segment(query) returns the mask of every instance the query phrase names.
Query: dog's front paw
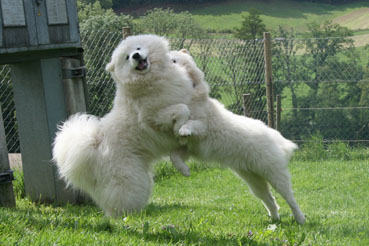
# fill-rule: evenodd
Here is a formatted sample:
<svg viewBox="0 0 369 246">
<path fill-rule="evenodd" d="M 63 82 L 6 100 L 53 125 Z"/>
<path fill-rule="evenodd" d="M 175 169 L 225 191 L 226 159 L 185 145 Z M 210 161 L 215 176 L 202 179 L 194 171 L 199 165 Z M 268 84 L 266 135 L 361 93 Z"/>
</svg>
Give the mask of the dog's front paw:
<svg viewBox="0 0 369 246">
<path fill-rule="evenodd" d="M 179 130 L 178 132 L 179 136 L 184 137 L 188 137 L 192 135 L 192 131 L 191 130 L 187 125 L 183 125 Z"/>
</svg>

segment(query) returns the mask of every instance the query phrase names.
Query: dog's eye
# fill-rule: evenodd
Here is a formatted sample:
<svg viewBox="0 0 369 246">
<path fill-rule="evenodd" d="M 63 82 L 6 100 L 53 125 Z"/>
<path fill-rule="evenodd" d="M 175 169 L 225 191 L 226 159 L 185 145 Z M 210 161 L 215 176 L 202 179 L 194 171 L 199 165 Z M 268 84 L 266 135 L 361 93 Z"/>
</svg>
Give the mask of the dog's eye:
<svg viewBox="0 0 369 246">
<path fill-rule="evenodd" d="M 126 60 L 130 59 L 129 58 L 129 55 L 127 55 Z"/>
<path fill-rule="evenodd" d="M 137 48 L 137 50 L 140 50 L 140 48 Z"/>
<path fill-rule="evenodd" d="M 173 59 L 173 61 L 172 59 L 173 63 L 176 63 L 176 60 Z"/>
</svg>

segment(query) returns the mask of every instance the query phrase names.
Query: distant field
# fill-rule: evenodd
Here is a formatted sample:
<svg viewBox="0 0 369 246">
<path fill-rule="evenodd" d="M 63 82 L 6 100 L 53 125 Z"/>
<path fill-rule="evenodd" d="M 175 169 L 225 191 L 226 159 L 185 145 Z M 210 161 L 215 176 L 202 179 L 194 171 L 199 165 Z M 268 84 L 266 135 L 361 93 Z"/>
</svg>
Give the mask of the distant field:
<svg viewBox="0 0 369 246">
<path fill-rule="evenodd" d="M 230 30 L 240 26 L 242 20 L 242 16 L 247 14 L 247 11 L 251 8 L 255 8 L 261 11 L 263 20 L 269 30 L 274 30 L 280 25 L 293 28 L 298 32 L 305 32 L 308 23 L 315 22 L 321 23 L 327 20 L 332 20 L 335 22 L 354 30 L 357 30 L 358 34 L 364 34 L 369 33 L 369 1 L 358 2 L 350 4 L 338 5 L 333 5 L 317 3 L 299 2 L 290 0 L 274 1 L 265 1 L 251 0 L 247 1 L 241 0 L 234 0 L 221 3 L 204 5 L 195 9 L 189 10 L 197 21 L 205 28 L 215 30 L 220 32 Z"/>
</svg>

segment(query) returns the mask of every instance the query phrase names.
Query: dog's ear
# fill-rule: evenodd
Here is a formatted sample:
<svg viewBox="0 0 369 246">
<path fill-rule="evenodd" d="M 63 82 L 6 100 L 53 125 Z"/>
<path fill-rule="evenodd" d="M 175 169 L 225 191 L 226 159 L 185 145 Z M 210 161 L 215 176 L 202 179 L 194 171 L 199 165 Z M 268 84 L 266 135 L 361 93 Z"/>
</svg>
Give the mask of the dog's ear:
<svg viewBox="0 0 369 246">
<path fill-rule="evenodd" d="M 106 65 L 105 70 L 108 72 L 114 72 L 115 66 L 114 62 L 112 61 Z"/>
<path fill-rule="evenodd" d="M 186 49 L 181 49 L 180 52 L 184 53 L 189 54 L 189 51 Z"/>
</svg>

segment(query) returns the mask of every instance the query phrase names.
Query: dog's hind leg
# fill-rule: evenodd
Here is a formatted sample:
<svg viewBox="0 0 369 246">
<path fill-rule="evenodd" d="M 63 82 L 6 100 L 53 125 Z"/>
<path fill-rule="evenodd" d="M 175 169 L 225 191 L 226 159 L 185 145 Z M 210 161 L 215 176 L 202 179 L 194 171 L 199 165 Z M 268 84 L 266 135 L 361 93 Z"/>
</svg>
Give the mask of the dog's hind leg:
<svg viewBox="0 0 369 246">
<path fill-rule="evenodd" d="M 237 174 L 244 180 L 246 181 L 248 185 L 251 192 L 257 197 L 262 200 L 262 201 L 273 221 L 279 221 L 280 217 L 278 211 L 279 207 L 276 202 L 275 198 L 272 195 L 268 184 L 263 178 L 256 174 L 249 172 L 241 170 L 236 170 Z"/>
<path fill-rule="evenodd" d="M 269 173 L 268 177 L 265 177 L 267 180 L 271 185 L 286 201 L 290 207 L 297 222 L 301 224 L 304 224 L 305 220 L 305 216 L 304 215 L 300 209 L 295 199 L 292 188 L 291 179 L 288 169 L 284 169 L 277 169 L 272 171 L 274 172 Z"/>
<path fill-rule="evenodd" d="M 185 161 L 188 157 L 187 151 L 183 148 L 175 150 L 171 153 L 170 154 L 170 159 L 176 169 L 183 175 L 187 177 L 190 176 L 190 171 L 189 167 L 185 164 L 184 159 Z"/>
</svg>

